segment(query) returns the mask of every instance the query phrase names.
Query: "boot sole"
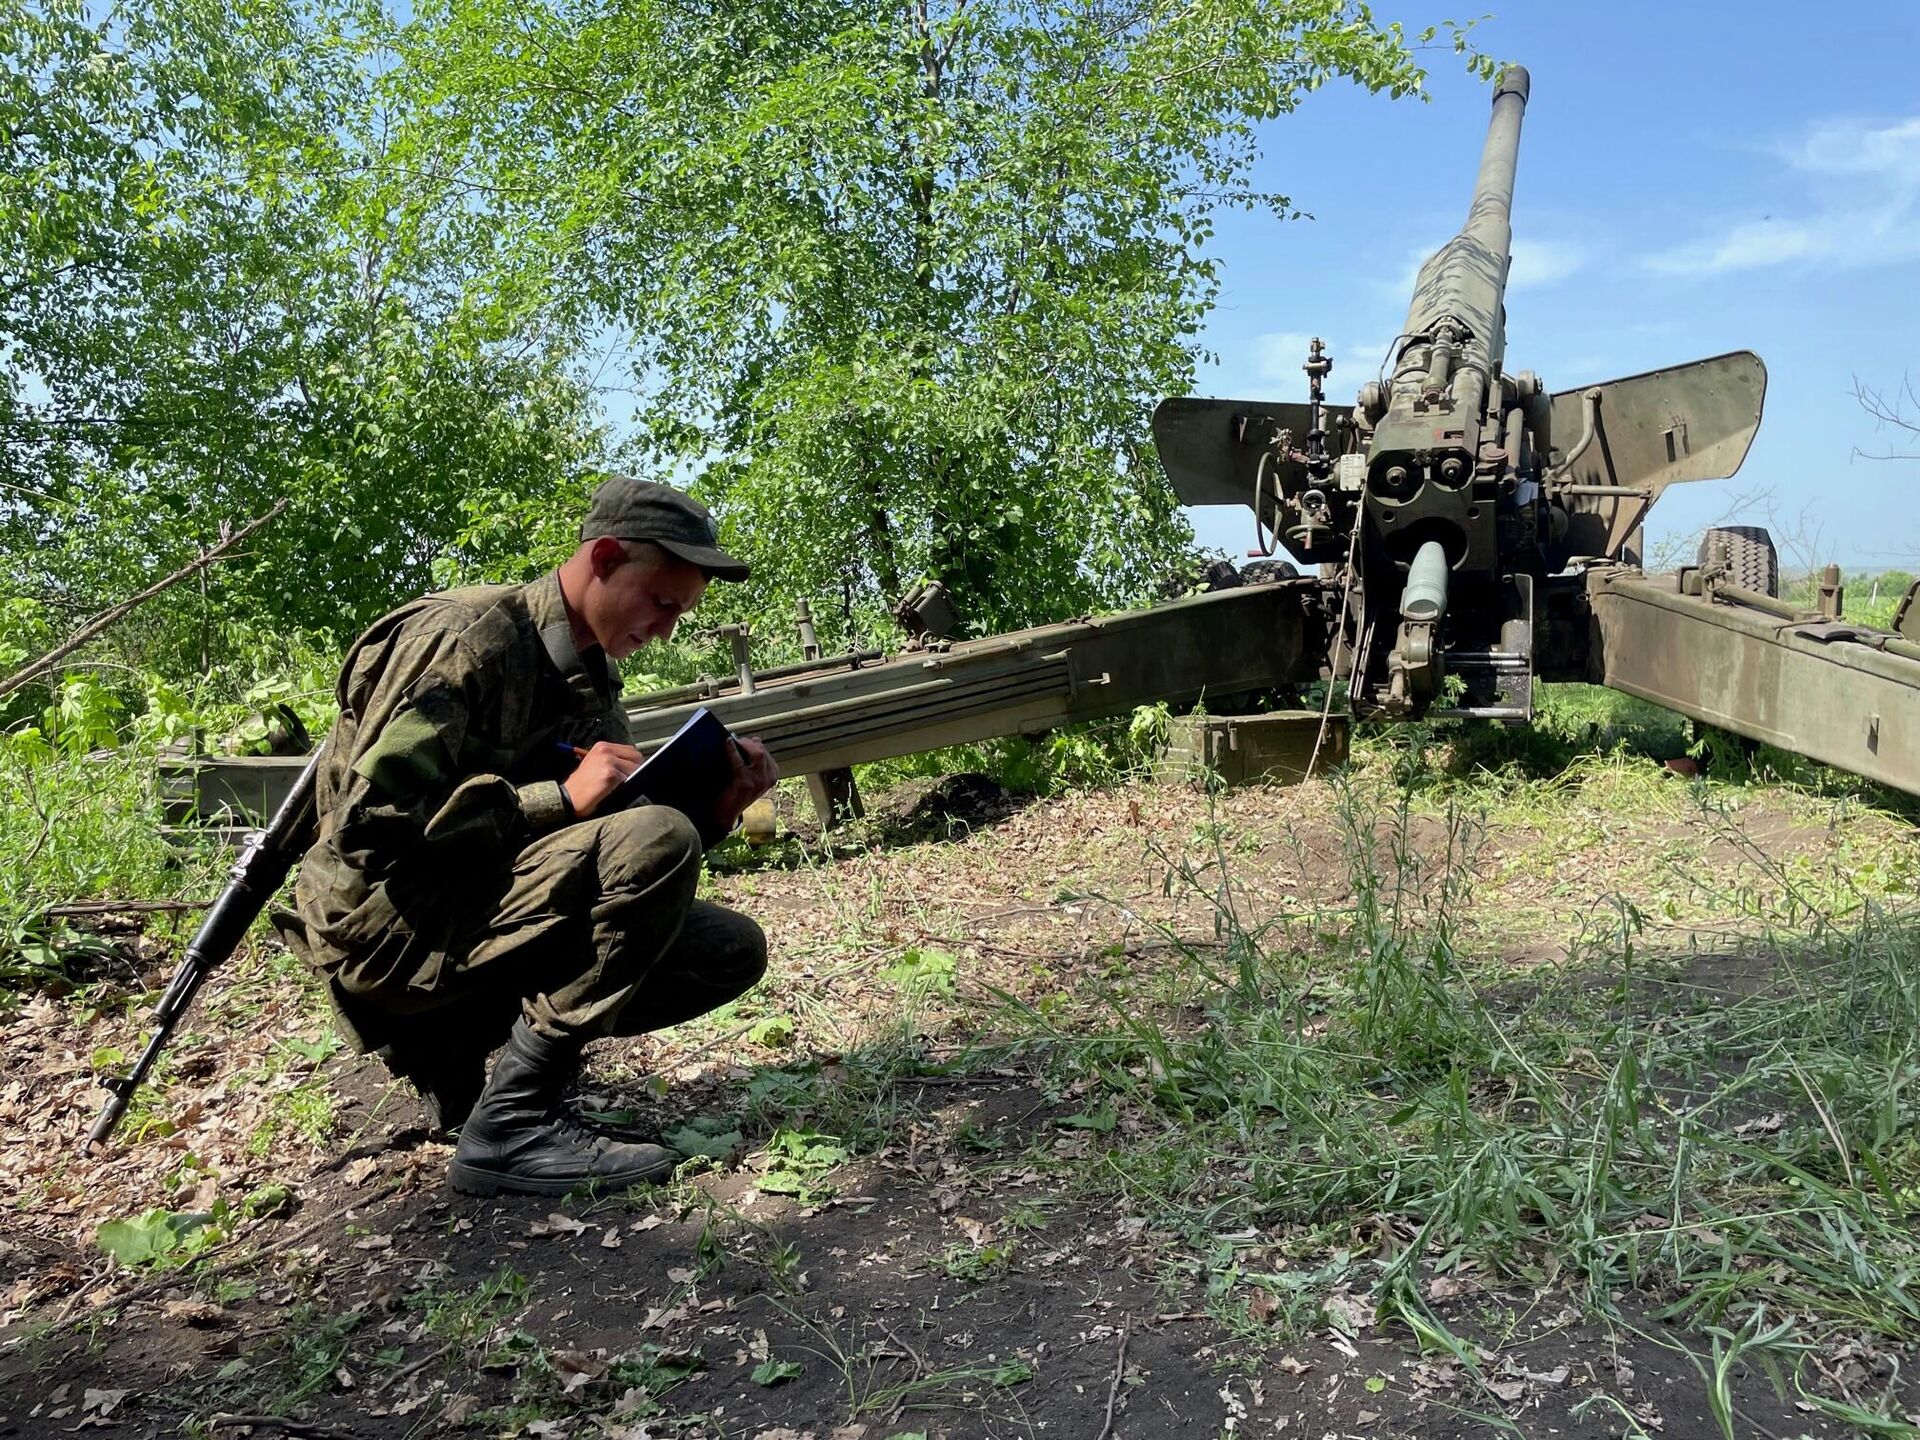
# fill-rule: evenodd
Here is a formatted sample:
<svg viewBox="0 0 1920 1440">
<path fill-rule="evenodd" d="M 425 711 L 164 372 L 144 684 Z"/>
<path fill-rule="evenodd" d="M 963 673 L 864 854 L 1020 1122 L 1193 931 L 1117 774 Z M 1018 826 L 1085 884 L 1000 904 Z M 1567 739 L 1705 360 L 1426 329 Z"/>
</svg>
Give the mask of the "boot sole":
<svg viewBox="0 0 1920 1440">
<path fill-rule="evenodd" d="M 456 1160 L 450 1162 L 448 1176 L 450 1186 L 459 1193 L 481 1197 L 492 1197 L 503 1193 L 563 1196 L 577 1192 L 601 1192 L 657 1184 L 671 1177 L 674 1166 L 656 1167 L 624 1173 L 574 1177 L 531 1177 L 487 1168 Z"/>
</svg>

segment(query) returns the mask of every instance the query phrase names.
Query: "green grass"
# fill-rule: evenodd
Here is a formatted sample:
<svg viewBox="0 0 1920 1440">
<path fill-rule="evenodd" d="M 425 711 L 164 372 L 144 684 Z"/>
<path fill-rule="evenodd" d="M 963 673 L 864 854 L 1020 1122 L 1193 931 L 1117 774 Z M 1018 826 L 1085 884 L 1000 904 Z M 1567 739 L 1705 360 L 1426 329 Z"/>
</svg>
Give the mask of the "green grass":
<svg viewBox="0 0 1920 1440">
<path fill-rule="evenodd" d="M 1333 836 L 1265 835 L 1216 816 L 1149 858 L 1172 885 L 1212 908 L 1212 944 L 1165 931 L 1167 963 L 1146 974 L 1112 951 L 1104 1007 L 1089 1020 L 1090 977 L 1059 1003 L 1013 1007 L 1011 1042 L 1049 1056 L 1096 1162 L 1060 1170 L 1081 1191 L 1164 1232 L 1169 1284 L 1194 1287 L 1249 1346 L 1327 1323 L 1327 1301 L 1344 1287 L 1419 1341 L 1474 1361 L 1432 1282 L 1468 1270 L 1564 1293 L 1608 1325 L 1684 1327 L 1714 1413 L 1735 1428 L 1727 1377 L 1742 1363 L 1795 1373 L 1807 1348 L 1850 1333 L 1920 1340 L 1920 854 L 1886 835 L 1913 802 L 1762 751 L 1760 768 L 1801 785 L 1796 817 L 1826 831 L 1823 848 L 1781 850 L 1741 828 L 1755 758 L 1716 759 L 1704 782 L 1679 781 L 1659 765 L 1697 743 L 1689 725 L 1668 712 L 1591 686 L 1541 686 L 1533 729 L 1420 724 L 1362 734 L 1332 815 Z M 153 765 L 136 759 L 85 760 L 18 734 L 0 737 L 0 780 L 26 797 L 0 817 L 0 995 L 55 982 L 84 988 L 91 941 L 43 920 L 47 904 L 95 895 L 207 897 L 219 886 L 219 856 L 180 853 L 161 839 Z M 711 1029 L 780 1022 L 754 1039 L 781 1059 L 756 1071 L 715 1133 L 751 1136 L 763 1188 L 809 1200 L 831 1192 L 841 1162 L 884 1145 L 907 1125 L 925 1015 L 957 1006 L 954 955 L 888 943 L 896 962 L 872 975 L 894 993 L 895 1025 L 853 1036 L 829 1074 L 793 1038 L 837 1028 L 830 1006 L 763 1015 L 753 1001 Z M 986 767 L 1019 789 L 1106 782 L 1130 774 L 1139 734 L 1124 725 L 904 762 L 868 777 Z M 1346 884 L 1335 901 L 1287 901 L 1249 912 L 1236 871 L 1267 844 L 1332 847 Z M 244 1027 L 299 976 L 304 1036 L 319 1022 L 318 992 L 289 956 L 250 956 L 189 1022 L 209 1033 Z M 870 956 L 893 901 L 876 872 L 823 864 L 814 875 L 836 942 L 847 957 Z M 357 1316 L 315 1316 L 278 1364 L 274 1407 L 298 1405 L 355 1346 Z M 499 1329 L 521 1296 L 507 1272 L 476 1297 L 418 1297 L 436 1339 L 469 1350 Z M 1557 909 L 1556 866 L 1592 864 L 1590 843 L 1624 816 L 1640 825 L 1632 852 L 1608 862 L 1616 899 L 1578 917 Z M 322 1143 L 334 1120 L 325 1085 L 314 1079 L 274 1097 L 255 1154 L 291 1135 Z M 712 1256 L 761 1264 L 781 1291 L 800 1257 L 765 1233 L 734 1222 L 712 1227 Z M 954 1246 L 934 1258 L 952 1278 L 985 1281 L 1023 1262 L 1012 1239 L 996 1253 Z M 507 1333 L 528 1414 L 557 1403 L 537 1345 Z M 1500 959 L 1505 940 L 1524 933 L 1571 941 L 1565 961 L 1521 972 Z M 902 1399 L 840 1354 L 852 1415 Z M 1809 1401 L 1858 1428 L 1909 1434 L 1893 1416 L 1816 1392 Z M 325 1047 L 305 1038 L 276 1049 L 268 1073 L 312 1070 Z M 676 1360 L 636 1353 L 653 1389 L 684 1377 Z M 971 1371 L 917 1376 L 926 1392 L 1005 1378 Z M 1693 857 L 1710 841 L 1737 859 L 1708 876 Z M 987 1162 L 1062 1166 L 1045 1146 Z M 128 1132 L 163 1123 L 144 1089 Z M 1514 893 L 1487 904 L 1486 877 Z M 1509 853 L 1488 862 L 1490 829 Z"/>
<path fill-rule="evenodd" d="M 1325 1299 L 1344 1283 L 1421 1341 L 1472 1358 L 1427 1297 L 1434 1278 L 1471 1266 L 1514 1283 L 1566 1290 L 1589 1315 L 1623 1326 L 1649 1314 L 1706 1338 L 1702 1362 L 1717 1411 L 1732 1354 L 1792 1366 L 1806 1347 L 1845 1333 L 1920 1339 L 1920 922 L 1845 882 L 1776 860 L 1709 808 L 1700 825 L 1746 852 L 1757 877 L 1741 904 L 1751 922 L 1722 957 L 1649 946 L 1645 915 L 1625 900 L 1566 965 L 1516 974 L 1463 939 L 1482 820 L 1454 803 L 1437 810 L 1444 836 L 1416 846 L 1416 791 L 1345 783 L 1337 809 L 1352 898 L 1336 909 L 1252 917 L 1241 912 L 1219 827 L 1198 849 L 1167 857 L 1170 876 L 1211 900 L 1219 947 L 1184 946 L 1165 999 L 1199 1008 L 1199 1024 L 1116 995 L 1105 1034 L 1060 1028 L 1032 1008 L 1018 1016 L 1075 1079 L 1097 1083 L 1082 1105 L 1115 1105 L 1139 1119 L 1138 1137 L 1114 1143 L 1088 1187 L 1183 1242 L 1172 1269 L 1206 1289 L 1216 1310 L 1243 1335 L 1326 1324 Z M 1395 1237 L 1389 1257 L 1361 1258 L 1352 1236 L 1385 1224 Z M 1221 1235 L 1259 1235 L 1255 1244 L 1222 1247 Z"/>
<path fill-rule="evenodd" d="M 101 947 L 70 922 L 45 915 L 50 906 L 101 897 L 146 899 L 203 898 L 217 888 L 221 859 L 211 851 L 184 851 L 164 838 L 155 761 L 116 753 L 96 759 L 64 753 L 30 733 L 0 734 L 0 790 L 15 798 L 0 809 L 0 995 L 87 975 Z"/>
</svg>

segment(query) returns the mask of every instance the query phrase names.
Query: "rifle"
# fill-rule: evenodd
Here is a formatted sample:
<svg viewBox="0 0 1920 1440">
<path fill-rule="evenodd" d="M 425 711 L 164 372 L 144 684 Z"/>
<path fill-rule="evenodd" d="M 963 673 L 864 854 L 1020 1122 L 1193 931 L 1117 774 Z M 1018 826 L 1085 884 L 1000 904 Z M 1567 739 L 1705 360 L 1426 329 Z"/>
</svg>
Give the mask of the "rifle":
<svg viewBox="0 0 1920 1440">
<path fill-rule="evenodd" d="M 103 1144 L 111 1135 L 206 978 L 234 951 L 312 840 L 316 821 L 315 782 L 323 748 L 317 749 L 264 829 L 248 833 L 227 883 L 187 947 L 185 957 L 155 1009 L 155 1030 L 130 1073 L 102 1081 L 110 1094 L 82 1149 L 88 1154 Z"/>
</svg>

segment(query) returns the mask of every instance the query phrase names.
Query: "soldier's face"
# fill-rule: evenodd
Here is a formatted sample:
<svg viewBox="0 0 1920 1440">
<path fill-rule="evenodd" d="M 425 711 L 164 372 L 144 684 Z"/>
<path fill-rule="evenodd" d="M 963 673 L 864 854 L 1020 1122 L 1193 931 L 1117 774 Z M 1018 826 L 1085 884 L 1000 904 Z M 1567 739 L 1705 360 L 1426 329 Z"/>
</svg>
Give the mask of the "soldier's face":
<svg viewBox="0 0 1920 1440">
<path fill-rule="evenodd" d="M 670 638 L 680 617 L 697 605 L 709 581 L 699 568 L 658 552 L 650 552 L 600 573 L 584 608 L 585 617 L 607 656 L 618 661 L 653 640 Z"/>
</svg>

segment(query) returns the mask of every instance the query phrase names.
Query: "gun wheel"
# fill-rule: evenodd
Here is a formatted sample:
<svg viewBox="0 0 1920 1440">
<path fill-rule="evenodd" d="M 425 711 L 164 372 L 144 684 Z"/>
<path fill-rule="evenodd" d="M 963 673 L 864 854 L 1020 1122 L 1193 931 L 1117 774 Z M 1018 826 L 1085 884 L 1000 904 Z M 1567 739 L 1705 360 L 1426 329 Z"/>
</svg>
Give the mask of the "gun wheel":
<svg viewBox="0 0 1920 1440">
<path fill-rule="evenodd" d="M 1775 597 L 1779 595 L 1778 562 L 1776 549 L 1766 528 L 1757 526 L 1710 527 L 1702 536 L 1697 559 L 1703 565 L 1723 556 L 1731 581 L 1741 588 Z"/>
</svg>

